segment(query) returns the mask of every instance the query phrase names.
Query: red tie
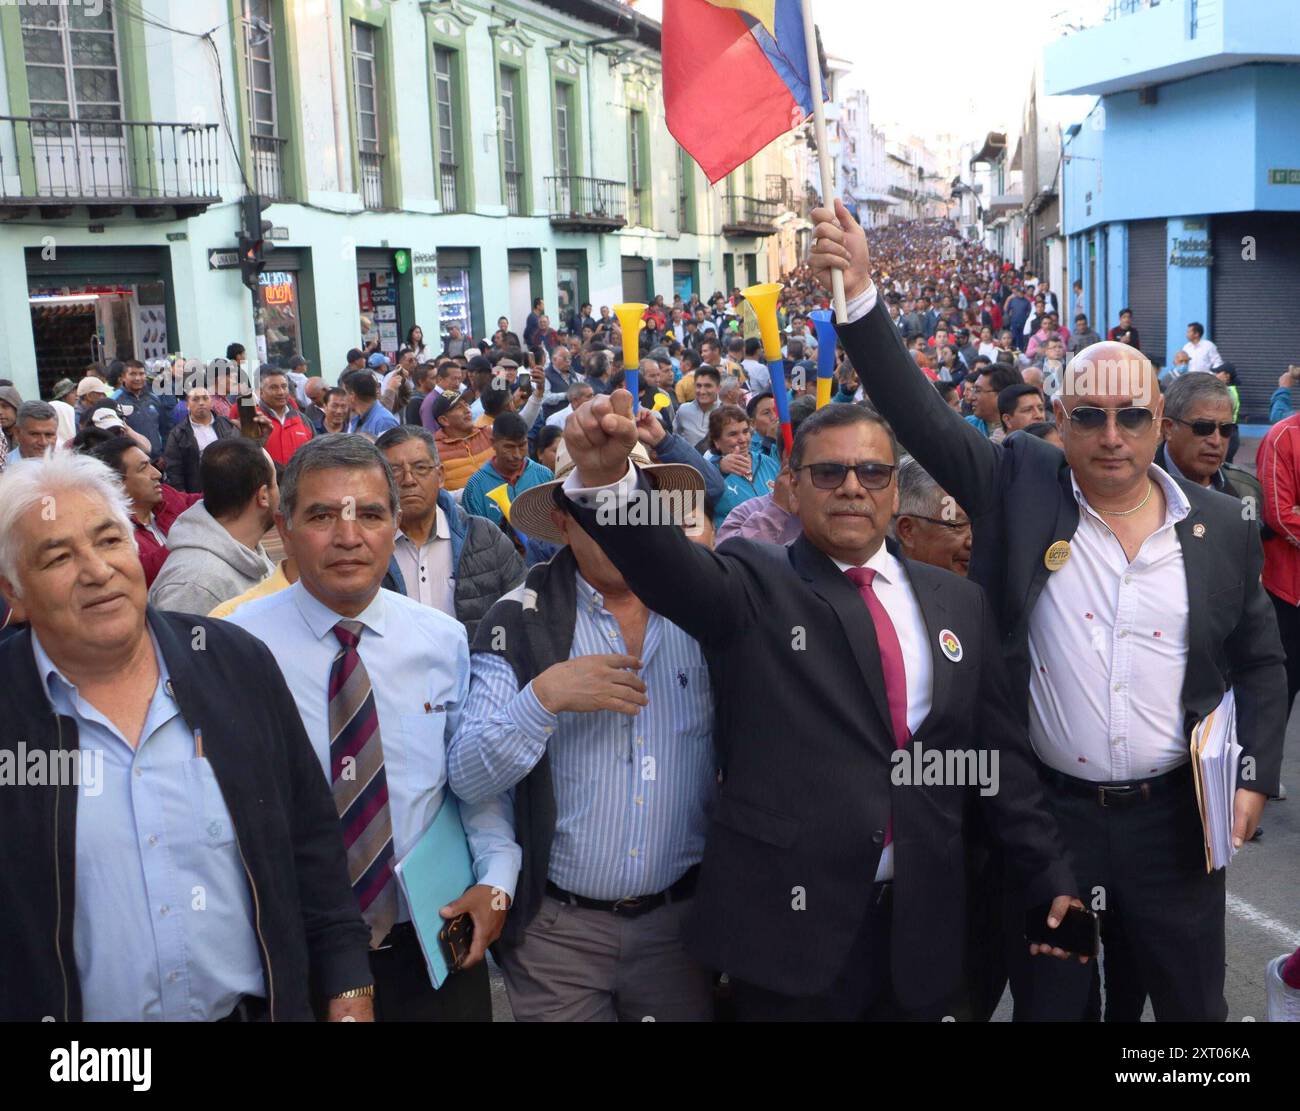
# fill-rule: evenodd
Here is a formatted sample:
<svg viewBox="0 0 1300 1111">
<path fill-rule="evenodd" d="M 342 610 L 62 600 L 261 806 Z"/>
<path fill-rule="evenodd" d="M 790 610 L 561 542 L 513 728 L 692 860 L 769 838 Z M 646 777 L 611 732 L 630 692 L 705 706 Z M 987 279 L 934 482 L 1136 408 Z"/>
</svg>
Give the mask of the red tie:
<svg viewBox="0 0 1300 1111">
<path fill-rule="evenodd" d="M 872 618 L 876 633 L 892 727 L 897 749 L 904 749 L 910 737 L 907 721 L 907 694 L 905 665 L 900 642 L 895 627 L 872 585 L 877 572 L 868 568 L 850 568 L 844 573 L 856 586 Z M 892 817 L 884 843 L 892 842 Z"/>
</svg>

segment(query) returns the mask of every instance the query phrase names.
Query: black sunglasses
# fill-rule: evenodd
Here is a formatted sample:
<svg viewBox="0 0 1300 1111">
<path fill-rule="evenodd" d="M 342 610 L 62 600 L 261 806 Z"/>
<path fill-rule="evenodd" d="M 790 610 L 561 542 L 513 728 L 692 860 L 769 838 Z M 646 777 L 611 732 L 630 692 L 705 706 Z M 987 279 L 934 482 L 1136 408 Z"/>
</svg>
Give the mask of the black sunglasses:
<svg viewBox="0 0 1300 1111">
<path fill-rule="evenodd" d="M 1237 431 L 1238 426 L 1236 422 L 1219 423 L 1209 420 L 1203 420 L 1189 421 L 1178 418 L 1172 418 L 1178 423 L 1189 427 L 1196 437 L 1204 438 L 1212 435 L 1216 429 L 1223 438 L 1228 439 Z"/>
<path fill-rule="evenodd" d="M 1092 406 L 1077 406 L 1069 413 L 1069 418 L 1076 429 L 1086 432 L 1098 431 L 1106 425 L 1108 413 L 1115 413 L 1117 426 L 1129 433 L 1138 434 L 1146 432 L 1152 425 L 1155 416 L 1149 408 L 1134 406 L 1115 408 L 1104 408 Z"/>
<path fill-rule="evenodd" d="M 830 462 L 820 462 L 793 469 L 797 472 L 801 470 L 808 470 L 814 488 L 825 490 L 836 490 L 843 484 L 849 471 L 853 471 L 859 484 L 866 490 L 877 491 L 884 489 L 890 484 L 893 474 L 896 469 L 896 465 L 873 462 L 865 462 L 852 465 Z"/>
</svg>

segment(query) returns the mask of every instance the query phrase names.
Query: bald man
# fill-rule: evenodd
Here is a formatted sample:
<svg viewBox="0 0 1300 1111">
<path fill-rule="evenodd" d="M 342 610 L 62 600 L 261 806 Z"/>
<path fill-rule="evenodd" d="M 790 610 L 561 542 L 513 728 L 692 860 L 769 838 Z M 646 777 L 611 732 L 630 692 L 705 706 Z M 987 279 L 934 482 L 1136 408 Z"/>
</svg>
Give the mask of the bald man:
<svg viewBox="0 0 1300 1111">
<path fill-rule="evenodd" d="M 1240 502 L 1167 473 L 1154 464 L 1163 405 L 1154 367 L 1137 349 L 1112 341 L 1085 347 L 1067 365 L 1052 409 L 1065 454 L 1029 435 L 1013 435 L 994 445 L 947 406 L 911 360 L 872 283 L 867 237 L 840 203 L 814 212 L 813 271 L 828 289 L 833 269 L 843 272 L 850 311 L 840 338 L 868 393 L 921 466 L 970 514 L 974 537 L 969 577 L 984 586 L 998 612 L 1006 660 L 1046 785 L 1047 801 L 1061 827 L 1079 885 L 1100 913 L 1102 942 L 1127 943 L 1158 1020 L 1224 1021 L 1224 870 L 1208 873 L 1188 751 L 1190 728 L 1219 705 L 1231 677 L 1242 756 L 1233 805 L 1233 843 L 1240 847 L 1255 833 L 1265 801 L 1277 791 L 1287 710 L 1284 659 L 1274 614 L 1259 581 L 1262 559 L 1257 523 L 1243 519 Z M 1010 966 L 1017 1018 L 1076 1020 L 1085 1015 L 1092 973 L 1086 966 L 1035 959 Z M 1024 919 L 1012 893 L 1007 906 L 1007 933 L 1020 932 Z"/>
</svg>

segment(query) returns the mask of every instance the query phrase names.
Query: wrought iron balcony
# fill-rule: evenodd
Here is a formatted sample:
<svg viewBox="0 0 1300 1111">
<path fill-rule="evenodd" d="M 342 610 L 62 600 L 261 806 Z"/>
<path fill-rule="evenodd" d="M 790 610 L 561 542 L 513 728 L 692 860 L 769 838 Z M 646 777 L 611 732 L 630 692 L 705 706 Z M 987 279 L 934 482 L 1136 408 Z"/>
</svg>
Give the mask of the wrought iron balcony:
<svg viewBox="0 0 1300 1111">
<path fill-rule="evenodd" d="M 257 193 L 268 200 L 286 200 L 284 181 L 284 152 L 288 140 L 274 136 L 254 134 L 251 138 L 256 188 Z"/>
<path fill-rule="evenodd" d="M 524 173 L 517 171 L 507 170 L 504 175 L 507 211 L 509 215 L 514 216 L 524 215 L 523 207 L 524 191 Z"/>
<path fill-rule="evenodd" d="M 558 229 L 574 231 L 613 231 L 627 226 L 627 188 L 624 182 L 571 175 L 547 177 L 551 225 Z"/>
<path fill-rule="evenodd" d="M 173 206 L 178 217 L 194 216 L 220 200 L 219 179 L 220 140 L 218 126 L 177 123 L 0 116 L 0 206 L 13 211 L 38 207 L 45 218 L 69 216 L 76 206 L 89 206 L 92 217 L 116 215 L 131 205 L 139 216 L 163 215 L 167 206 Z"/>
<path fill-rule="evenodd" d="M 453 213 L 460 210 L 458 192 L 458 176 L 456 163 L 442 162 L 439 167 L 440 199 L 443 213 Z"/>
<path fill-rule="evenodd" d="M 358 152 L 361 171 L 361 194 L 364 207 L 370 210 L 382 210 L 384 206 L 383 154 L 377 151 L 363 151 Z"/>
<path fill-rule="evenodd" d="M 780 204 L 775 201 L 728 193 L 725 197 L 725 212 L 722 232 L 724 236 L 770 236 L 777 232 L 775 221 L 779 214 Z"/>
</svg>

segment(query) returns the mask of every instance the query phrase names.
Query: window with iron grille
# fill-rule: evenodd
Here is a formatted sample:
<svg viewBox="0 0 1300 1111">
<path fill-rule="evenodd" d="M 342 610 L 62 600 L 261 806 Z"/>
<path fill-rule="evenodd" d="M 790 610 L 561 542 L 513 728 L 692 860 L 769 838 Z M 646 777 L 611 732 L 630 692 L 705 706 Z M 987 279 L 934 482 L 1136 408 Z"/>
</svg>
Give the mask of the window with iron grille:
<svg viewBox="0 0 1300 1111">
<path fill-rule="evenodd" d="M 359 149 L 364 153 L 379 153 L 379 115 L 377 89 L 376 32 L 374 28 L 364 24 L 352 22 L 353 85 L 356 117 L 356 130 Z"/>
<path fill-rule="evenodd" d="M 519 73 L 511 67 L 501 66 L 499 71 L 500 93 L 500 134 L 507 207 L 510 215 L 521 215 L 523 208 L 523 161 L 518 130 L 519 94 Z"/>
<path fill-rule="evenodd" d="M 121 121 L 122 101 L 119 79 L 120 70 L 112 0 L 103 0 L 102 5 L 66 4 L 51 5 L 19 4 L 19 16 L 31 115 L 39 118 Z M 35 135 L 48 137 L 66 134 L 58 125 L 44 125 Z M 98 128 L 95 134 L 120 135 L 120 129 L 113 127 Z"/>
<path fill-rule="evenodd" d="M 569 177 L 576 173 L 571 144 L 572 102 L 572 84 L 558 80 L 555 84 L 556 140 L 556 173 Z"/>
<path fill-rule="evenodd" d="M 434 51 L 434 81 L 441 197 L 443 211 L 458 211 L 458 185 L 457 164 L 459 160 L 455 105 L 457 73 L 456 68 L 457 62 L 456 51 L 437 46 Z"/>
<path fill-rule="evenodd" d="M 248 85 L 248 114 L 253 135 L 275 136 L 277 132 L 277 108 L 274 63 L 274 30 L 270 0 L 244 0 L 244 48 Z"/>
<path fill-rule="evenodd" d="M 679 233 L 687 233 L 692 229 L 693 215 L 691 211 L 690 162 L 684 150 L 678 146 L 677 152 L 678 212 L 678 227 Z"/>
<path fill-rule="evenodd" d="M 647 222 L 645 210 L 644 168 L 644 155 L 642 143 L 644 112 L 632 108 L 629 112 L 629 183 L 632 193 L 631 217 L 637 225 L 645 226 Z"/>
</svg>

